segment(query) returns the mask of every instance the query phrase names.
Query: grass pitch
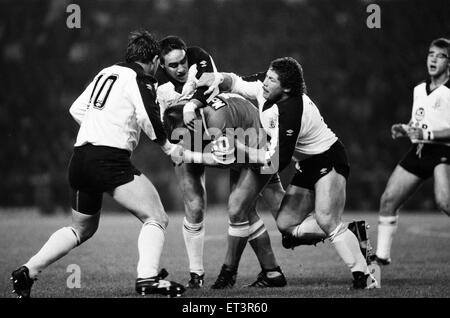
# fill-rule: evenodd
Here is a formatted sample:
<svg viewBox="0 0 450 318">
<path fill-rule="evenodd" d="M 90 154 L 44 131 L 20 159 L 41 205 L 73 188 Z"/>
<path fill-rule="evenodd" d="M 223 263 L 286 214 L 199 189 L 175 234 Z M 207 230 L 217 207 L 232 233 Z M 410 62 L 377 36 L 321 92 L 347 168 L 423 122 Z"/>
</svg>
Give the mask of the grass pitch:
<svg viewBox="0 0 450 318">
<path fill-rule="evenodd" d="M 393 264 L 382 268 L 382 289 L 363 291 L 349 290 L 352 276 L 328 241 L 315 247 L 306 246 L 298 247 L 294 250 L 286 250 L 281 245 L 281 237 L 270 214 L 261 214 L 270 234 L 275 254 L 288 280 L 288 286 L 283 288 L 253 289 L 244 286 L 254 281 L 260 269 L 256 258 L 249 245 L 243 254 L 235 287 L 229 290 L 217 291 L 210 289 L 218 274 L 224 259 L 226 246 L 227 216 L 221 209 L 210 209 L 206 219 L 206 237 L 204 253 L 206 280 L 204 289 L 187 291 L 183 297 L 196 298 L 251 298 L 255 297 L 274 298 L 389 298 L 393 297 L 410 298 L 450 298 L 450 218 L 436 212 L 418 213 L 402 213 L 393 246 Z M 33 287 L 32 296 L 38 298 L 61 297 L 75 297 L 80 298 L 103 297 L 119 298 L 141 297 L 134 292 L 137 258 L 137 240 L 141 225 L 131 214 L 124 212 L 111 214 L 103 213 L 98 231 L 91 239 L 45 270 Z M 10 278 L 11 271 L 28 260 L 43 244 L 54 231 L 70 222 L 70 215 L 61 215 L 50 217 L 42 216 L 31 211 L 5 211 L 0 214 L 0 298 L 12 298 Z M 181 231 L 183 213 L 171 213 L 161 265 L 170 272 L 168 279 L 184 283 L 188 280 L 188 262 Z M 366 219 L 371 226 L 369 233 L 372 245 L 376 245 L 377 212 L 345 212 L 344 221 Z M 71 279 L 70 264 L 77 264 L 81 271 L 81 288 L 68 288 L 67 281 Z"/>
</svg>

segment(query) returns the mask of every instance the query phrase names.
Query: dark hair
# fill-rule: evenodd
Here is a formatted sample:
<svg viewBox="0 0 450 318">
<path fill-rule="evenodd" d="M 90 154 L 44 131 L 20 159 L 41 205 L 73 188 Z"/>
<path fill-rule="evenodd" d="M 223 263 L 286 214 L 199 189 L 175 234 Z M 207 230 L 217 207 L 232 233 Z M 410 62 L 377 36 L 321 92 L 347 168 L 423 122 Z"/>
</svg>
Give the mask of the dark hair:
<svg viewBox="0 0 450 318">
<path fill-rule="evenodd" d="M 294 58 L 290 57 L 284 57 L 273 60 L 270 64 L 270 68 L 274 70 L 277 74 L 281 85 L 283 88 L 290 89 L 289 95 L 298 96 L 304 93 L 306 94 L 306 86 L 303 75 L 303 71 L 301 66 Z"/>
<path fill-rule="evenodd" d="M 450 57 L 450 40 L 446 38 L 442 37 L 432 41 L 430 45 L 430 49 L 433 46 L 443 49 L 446 49 L 447 51 L 447 57 Z"/>
<path fill-rule="evenodd" d="M 125 58 L 127 63 L 134 62 L 138 61 L 144 63 L 148 63 L 156 56 L 160 54 L 160 48 L 158 43 L 151 33 L 145 30 L 137 30 L 135 31 L 131 31 L 129 35 Z"/>
<path fill-rule="evenodd" d="M 187 48 L 186 44 L 180 37 L 176 36 L 168 36 L 159 41 L 159 44 L 161 48 L 160 57 L 161 63 L 164 64 L 164 56 L 173 50 L 185 50 L 185 52 Z"/>
<path fill-rule="evenodd" d="M 163 124 L 166 134 L 170 140 L 173 130 L 184 125 L 183 118 L 183 112 L 184 102 L 183 104 L 179 104 L 168 107 L 164 112 L 163 117 Z"/>
</svg>

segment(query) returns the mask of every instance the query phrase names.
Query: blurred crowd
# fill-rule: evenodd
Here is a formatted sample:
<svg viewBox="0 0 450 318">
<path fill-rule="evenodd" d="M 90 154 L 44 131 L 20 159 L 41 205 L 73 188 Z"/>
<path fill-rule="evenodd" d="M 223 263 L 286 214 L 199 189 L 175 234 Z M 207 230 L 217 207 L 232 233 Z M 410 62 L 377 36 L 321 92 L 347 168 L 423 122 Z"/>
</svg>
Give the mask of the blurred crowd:
<svg viewBox="0 0 450 318">
<path fill-rule="evenodd" d="M 66 172 L 78 126 L 67 113 L 70 105 L 99 69 L 122 59 L 128 32 L 138 28 L 146 28 L 160 38 L 170 34 L 182 36 L 190 46 L 201 46 L 212 55 L 218 69 L 245 75 L 264 70 L 269 61 L 279 56 L 292 56 L 302 63 L 309 95 L 318 106 L 326 121 L 347 146 L 351 168 L 348 190 L 347 209 L 378 209 L 379 199 L 391 172 L 409 145 L 408 140 L 394 141 L 389 137 L 392 123 L 409 121 L 413 86 L 426 78 L 425 58 L 430 40 L 449 35 L 448 15 L 450 11 L 449 0 L 394 0 L 376 1 L 381 10 L 381 28 L 367 27 L 367 6 L 373 2 L 358 0 L 277 0 L 79 0 L 81 28 L 68 28 L 66 7 L 74 1 L 56 0 L 14 1 L 0 0 L 0 65 L 1 69 L 0 118 L 0 137 L 3 145 L 0 154 L 0 206 L 36 206 L 49 213 L 58 208 L 67 209 L 69 189 Z M 157 147 L 146 140 L 139 147 L 133 158 L 135 165 L 148 175 L 159 190 L 163 202 L 168 210 L 182 209 L 182 201 L 169 161 Z M 207 172 L 208 203 L 225 203 L 229 180 L 226 171 L 210 168 Z M 431 183 L 422 187 L 423 195 L 417 196 L 407 204 L 407 209 L 434 209 Z"/>
</svg>

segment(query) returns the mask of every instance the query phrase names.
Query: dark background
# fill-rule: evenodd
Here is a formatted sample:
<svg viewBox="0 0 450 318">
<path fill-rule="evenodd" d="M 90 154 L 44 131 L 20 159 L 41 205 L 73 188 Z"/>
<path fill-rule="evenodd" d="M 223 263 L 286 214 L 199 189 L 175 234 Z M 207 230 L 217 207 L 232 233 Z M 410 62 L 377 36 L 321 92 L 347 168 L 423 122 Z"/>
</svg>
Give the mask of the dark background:
<svg viewBox="0 0 450 318">
<path fill-rule="evenodd" d="M 0 1 L 0 207 L 37 206 L 44 214 L 58 210 L 69 211 L 69 192 L 66 171 L 77 132 L 77 125 L 68 113 L 69 106 L 99 70 L 122 59 L 129 31 L 144 27 L 160 38 L 170 34 L 182 36 L 189 45 L 201 46 L 211 54 L 219 70 L 235 72 L 244 75 L 265 70 L 272 59 L 283 56 L 293 56 L 303 65 L 309 95 L 320 109 L 326 121 L 346 145 L 351 165 L 351 176 L 348 184 L 347 209 L 378 209 L 378 202 L 391 172 L 410 145 L 408 141 L 392 141 L 389 129 L 394 122 L 409 122 L 413 87 L 426 78 L 426 57 L 429 43 L 437 37 L 450 36 L 450 1 L 395 0 L 374 2 L 351 0 L 342 1 L 274 0 L 132 0 L 75 1 L 81 8 L 81 29 L 68 29 L 66 8 L 71 1 L 58 0 Z M 182 209 L 182 202 L 170 162 L 155 145 L 142 135 L 141 143 L 133 157 L 134 163 L 155 183 L 167 210 Z M 225 203 L 228 192 L 227 171 L 208 168 L 207 177 L 208 200 L 211 205 Z M 431 181 L 420 190 L 422 194 L 411 199 L 407 204 L 407 209 L 435 209 Z M 371 2 L 381 6 L 381 29 L 369 29 L 365 23 L 369 15 L 365 10 Z M 288 182 L 292 168 L 282 176 L 284 183 Z"/>
</svg>

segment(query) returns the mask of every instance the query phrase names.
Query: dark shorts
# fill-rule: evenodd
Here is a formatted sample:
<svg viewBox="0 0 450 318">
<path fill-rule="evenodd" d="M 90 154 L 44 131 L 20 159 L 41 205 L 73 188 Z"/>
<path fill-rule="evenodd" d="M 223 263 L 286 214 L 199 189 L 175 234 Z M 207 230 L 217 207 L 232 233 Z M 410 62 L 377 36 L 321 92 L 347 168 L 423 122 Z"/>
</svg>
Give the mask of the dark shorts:
<svg viewBox="0 0 450 318">
<path fill-rule="evenodd" d="M 417 153 L 417 149 L 418 145 L 414 144 L 402 159 L 399 163 L 400 166 L 409 172 L 417 176 L 422 179 L 426 179 L 432 176 L 435 167 L 439 164 L 450 164 L 450 148 L 449 146 L 433 144 L 424 144 L 424 145 L 420 152 L 420 157 Z"/>
<path fill-rule="evenodd" d="M 334 168 L 336 172 L 348 179 L 349 175 L 350 169 L 345 148 L 341 141 L 338 140 L 326 151 L 320 154 L 314 155 L 296 164 L 297 171 L 290 184 L 307 189 L 314 190 L 316 182 L 322 177 L 328 174 Z"/>
<path fill-rule="evenodd" d="M 69 183 L 72 189 L 72 208 L 80 213 L 89 214 L 94 214 L 100 211 L 103 193 L 112 191 L 119 186 L 130 182 L 134 179 L 134 175 L 139 175 L 142 173 L 132 165 L 130 159 L 130 152 L 122 149 L 104 146 L 96 146 L 89 144 L 78 147 L 75 147 L 69 166 Z"/>
</svg>

